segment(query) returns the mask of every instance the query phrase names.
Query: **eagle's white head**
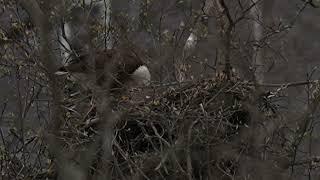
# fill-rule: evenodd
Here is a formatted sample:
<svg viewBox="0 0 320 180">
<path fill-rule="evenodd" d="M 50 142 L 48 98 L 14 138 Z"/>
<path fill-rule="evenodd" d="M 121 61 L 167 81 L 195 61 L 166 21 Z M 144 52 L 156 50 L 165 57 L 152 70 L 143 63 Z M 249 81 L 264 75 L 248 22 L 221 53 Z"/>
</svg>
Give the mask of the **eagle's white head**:
<svg viewBox="0 0 320 180">
<path fill-rule="evenodd" d="M 148 86 L 150 83 L 151 79 L 151 75 L 149 70 L 147 66 L 145 65 L 143 65 L 139 67 L 131 74 L 133 75 L 131 75 L 134 81 L 140 86 L 142 85 L 143 86 Z"/>
</svg>

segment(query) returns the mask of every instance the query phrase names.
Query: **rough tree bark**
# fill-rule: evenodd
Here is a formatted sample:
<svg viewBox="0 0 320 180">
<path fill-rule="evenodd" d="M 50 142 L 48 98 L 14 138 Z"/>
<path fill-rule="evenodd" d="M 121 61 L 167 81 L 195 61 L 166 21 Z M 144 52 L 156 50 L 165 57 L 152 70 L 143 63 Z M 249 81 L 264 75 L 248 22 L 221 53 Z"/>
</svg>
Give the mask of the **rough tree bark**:
<svg viewBox="0 0 320 180">
<path fill-rule="evenodd" d="M 213 15 L 216 19 L 218 26 L 218 31 L 220 35 L 219 38 L 220 43 L 223 47 L 218 48 L 218 63 L 216 71 L 218 75 L 219 74 L 223 73 L 223 75 L 228 79 L 232 78 L 231 77 L 231 68 L 232 70 L 230 57 L 231 55 L 231 48 L 232 38 L 234 27 L 234 23 L 229 11 L 229 10 L 224 1 L 225 0 L 206 0 L 205 6 L 204 9 L 205 13 L 209 15 Z"/>
<path fill-rule="evenodd" d="M 263 16 L 262 11 L 260 5 L 257 0 L 253 0 L 252 3 L 254 5 L 250 10 L 250 14 L 253 19 L 252 23 L 253 41 L 254 41 L 252 57 L 252 66 L 254 69 L 254 77 L 256 82 L 260 84 L 264 82 L 264 68 L 263 49 L 260 45 L 260 40 L 262 39 L 263 35 L 263 29 L 262 25 L 263 21 Z"/>
</svg>

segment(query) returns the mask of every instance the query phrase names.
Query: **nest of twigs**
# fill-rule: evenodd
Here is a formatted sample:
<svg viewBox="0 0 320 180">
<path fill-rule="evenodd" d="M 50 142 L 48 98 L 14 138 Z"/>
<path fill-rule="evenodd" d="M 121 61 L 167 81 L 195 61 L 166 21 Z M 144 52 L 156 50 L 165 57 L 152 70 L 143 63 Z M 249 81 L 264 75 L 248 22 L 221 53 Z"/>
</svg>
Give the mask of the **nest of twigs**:
<svg viewBox="0 0 320 180">
<path fill-rule="evenodd" d="M 118 97 L 111 102 L 113 111 L 118 113 L 120 117 L 115 126 L 113 148 L 115 170 L 114 175 L 115 179 L 122 177 L 150 178 L 167 179 L 181 179 L 192 176 L 197 179 L 207 177 L 211 167 L 219 167 L 219 171 L 224 172 L 234 173 L 238 162 L 226 159 L 219 159 L 218 155 L 213 152 L 216 145 L 227 144 L 237 138 L 240 132 L 250 126 L 251 116 L 246 104 L 253 92 L 253 86 L 248 83 L 216 80 L 203 80 L 201 81 L 193 82 L 176 85 L 158 86 L 153 86 L 141 89 L 135 89 L 124 95 Z M 97 120 L 94 101 L 88 96 L 82 99 L 82 103 L 75 105 L 75 101 L 68 99 L 69 107 L 84 106 L 85 111 L 81 112 L 69 109 L 68 120 L 65 127 L 68 135 L 65 136 L 68 148 L 85 150 L 85 145 L 93 140 L 92 136 L 96 133 L 94 123 L 89 123 Z M 82 122 L 78 123 L 80 117 Z"/>
<path fill-rule="evenodd" d="M 249 98 L 251 87 L 245 84 L 228 82 L 218 82 L 210 80 L 208 81 L 194 82 L 179 86 L 169 88 L 153 99 L 141 102 L 127 101 L 120 102 L 117 107 L 121 112 L 126 112 L 124 118 L 121 123 L 118 136 L 120 142 L 129 142 L 125 143 L 129 150 L 135 153 L 140 152 L 152 152 L 156 150 L 153 146 L 160 143 L 165 147 L 164 141 L 173 145 L 180 135 L 187 135 L 189 130 L 188 126 L 192 126 L 192 137 L 196 137 L 195 141 L 202 143 L 224 140 L 232 137 L 238 129 L 249 124 L 250 120 L 250 115 L 241 102 Z M 213 129 L 215 133 L 214 139 L 208 140 L 208 129 L 211 134 Z M 143 142 L 149 145 L 139 147 L 138 145 Z M 121 136 L 131 136 L 124 138 Z"/>
</svg>

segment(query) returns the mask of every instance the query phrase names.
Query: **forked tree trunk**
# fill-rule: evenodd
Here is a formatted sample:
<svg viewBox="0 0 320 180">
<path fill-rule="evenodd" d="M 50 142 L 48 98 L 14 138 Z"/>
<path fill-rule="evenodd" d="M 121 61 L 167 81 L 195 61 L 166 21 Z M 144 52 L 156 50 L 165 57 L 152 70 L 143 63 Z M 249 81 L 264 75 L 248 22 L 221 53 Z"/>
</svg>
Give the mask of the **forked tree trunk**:
<svg viewBox="0 0 320 180">
<path fill-rule="evenodd" d="M 233 32 L 234 29 L 233 22 L 232 18 L 229 13 L 229 10 L 224 1 L 218 0 L 207 0 L 205 6 L 204 10 L 206 14 L 215 16 L 217 23 L 217 27 L 219 34 L 219 39 L 221 47 L 217 47 L 217 60 L 218 62 L 216 67 L 216 71 L 217 75 L 221 75 L 222 74 L 224 78 L 230 79 L 231 75 L 231 48 Z"/>
<path fill-rule="evenodd" d="M 261 2 L 259 5 L 258 0 L 253 0 L 252 3 L 256 5 L 250 9 L 250 14 L 253 19 L 252 24 L 253 39 L 254 41 L 252 57 L 252 66 L 254 69 L 254 77 L 257 83 L 263 83 L 264 79 L 264 65 L 265 65 L 263 57 L 263 49 L 261 46 L 260 40 L 262 39 L 263 35 L 263 29 L 262 25 L 263 21 L 263 16 L 261 8 Z"/>
</svg>

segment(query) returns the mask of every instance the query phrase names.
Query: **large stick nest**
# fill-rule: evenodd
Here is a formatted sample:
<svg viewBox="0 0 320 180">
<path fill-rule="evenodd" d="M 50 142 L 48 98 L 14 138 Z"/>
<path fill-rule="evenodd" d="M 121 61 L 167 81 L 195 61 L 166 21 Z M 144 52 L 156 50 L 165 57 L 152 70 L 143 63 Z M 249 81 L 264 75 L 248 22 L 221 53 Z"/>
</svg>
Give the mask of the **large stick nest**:
<svg viewBox="0 0 320 180">
<path fill-rule="evenodd" d="M 230 160 L 220 160 L 214 152 L 215 147 L 222 144 L 227 144 L 238 138 L 240 132 L 250 126 L 251 116 L 246 104 L 252 98 L 254 87 L 248 83 L 216 80 L 203 80 L 176 85 L 156 86 L 139 89 L 134 89 L 113 99 L 111 106 L 117 120 L 115 127 L 115 136 L 113 144 L 114 158 L 113 162 L 115 167 L 114 175 L 116 179 L 120 177 L 153 178 L 157 177 L 178 179 L 190 176 L 197 178 L 208 176 L 208 171 L 215 171 L 209 167 L 216 167 L 217 162 L 221 166 L 219 172 L 235 173 L 237 163 Z M 68 115 L 64 137 L 66 142 L 66 148 L 69 149 L 85 151 L 86 145 L 93 141 L 92 137 L 96 134 L 95 125 L 99 124 L 96 116 L 94 102 L 90 96 L 81 99 L 81 104 L 78 95 L 71 96 L 66 101 L 66 107 L 69 107 Z"/>
</svg>

